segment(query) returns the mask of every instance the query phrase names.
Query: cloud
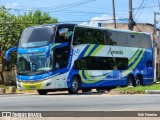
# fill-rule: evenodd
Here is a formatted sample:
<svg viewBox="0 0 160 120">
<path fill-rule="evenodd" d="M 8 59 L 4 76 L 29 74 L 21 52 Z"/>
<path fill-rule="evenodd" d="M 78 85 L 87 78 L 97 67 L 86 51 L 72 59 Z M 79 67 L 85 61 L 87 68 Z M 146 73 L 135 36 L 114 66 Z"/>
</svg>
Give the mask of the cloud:
<svg viewBox="0 0 160 120">
<path fill-rule="evenodd" d="M 18 3 L 14 2 L 15 3 L 8 3 L 4 6 L 7 8 L 14 8 L 18 6 Z"/>
<path fill-rule="evenodd" d="M 98 26 L 98 23 L 113 23 L 113 17 L 105 14 L 102 14 L 102 15 L 94 17 L 89 21 L 91 22 L 84 22 L 79 25 L 85 25 L 94 26 Z M 116 19 L 117 19 L 117 18 L 116 17 Z"/>
</svg>

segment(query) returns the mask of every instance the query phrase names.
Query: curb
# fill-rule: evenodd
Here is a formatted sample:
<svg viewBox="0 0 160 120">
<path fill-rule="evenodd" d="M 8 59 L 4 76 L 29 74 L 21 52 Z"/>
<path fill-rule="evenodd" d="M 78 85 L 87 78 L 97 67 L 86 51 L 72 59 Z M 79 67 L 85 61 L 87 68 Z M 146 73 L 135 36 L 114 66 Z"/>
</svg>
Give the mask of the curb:
<svg viewBox="0 0 160 120">
<path fill-rule="evenodd" d="M 145 93 L 148 94 L 160 94 L 160 90 L 146 90 Z"/>
</svg>

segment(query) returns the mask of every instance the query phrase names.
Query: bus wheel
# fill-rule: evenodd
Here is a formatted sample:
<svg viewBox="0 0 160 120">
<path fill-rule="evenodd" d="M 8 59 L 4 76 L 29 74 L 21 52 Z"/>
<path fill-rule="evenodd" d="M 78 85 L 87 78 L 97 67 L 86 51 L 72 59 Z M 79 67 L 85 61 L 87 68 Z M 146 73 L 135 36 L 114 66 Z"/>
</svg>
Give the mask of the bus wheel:
<svg viewBox="0 0 160 120">
<path fill-rule="evenodd" d="M 130 76 L 129 75 L 128 80 L 127 86 L 134 86 L 134 81 L 132 77 Z"/>
<path fill-rule="evenodd" d="M 69 88 L 68 92 L 71 94 L 77 94 L 79 90 L 80 84 L 80 82 L 79 82 L 77 77 L 73 77 L 71 84 L 71 88 Z"/>
<path fill-rule="evenodd" d="M 134 85 L 138 86 L 142 85 L 142 81 L 140 77 L 137 77 L 135 82 L 136 84 Z"/>
<path fill-rule="evenodd" d="M 46 90 L 38 90 L 36 91 L 40 94 L 38 95 L 45 95 L 49 92 Z"/>
</svg>

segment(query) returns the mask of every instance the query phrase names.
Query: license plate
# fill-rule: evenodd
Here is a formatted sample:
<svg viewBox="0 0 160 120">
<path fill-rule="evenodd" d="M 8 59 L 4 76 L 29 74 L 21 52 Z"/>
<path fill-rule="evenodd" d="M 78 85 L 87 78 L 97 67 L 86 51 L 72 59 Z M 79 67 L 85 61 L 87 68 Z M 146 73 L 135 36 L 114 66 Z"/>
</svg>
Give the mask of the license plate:
<svg viewBox="0 0 160 120">
<path fill-rule="evenodd" d="M 30 86 L 31 91 L 32 90 L 35 90 L 36 88 L 36 86 Z"/>
</svg>

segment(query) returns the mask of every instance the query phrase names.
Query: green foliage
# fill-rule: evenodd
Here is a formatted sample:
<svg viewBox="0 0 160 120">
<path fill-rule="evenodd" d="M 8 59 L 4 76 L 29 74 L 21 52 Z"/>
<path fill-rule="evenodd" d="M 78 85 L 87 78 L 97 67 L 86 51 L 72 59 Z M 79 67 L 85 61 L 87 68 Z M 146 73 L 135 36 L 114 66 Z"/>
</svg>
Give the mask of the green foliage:
<svg viewBox="0 0 160 120">
<path fill-rule="evenodd" d="M 28 14 L 19 15 L 17 16 L 9 13 L 9 10 L 4 7 L 5 6 L 0 6 L 0 60 L 1 62 L 3 58 L 4 60 L 6 50 L 8 50 L 10 48 L 18 45 L 18 41 L 23 30 L 27 27 L 35 25 L 46 24 L 56 23 L 57 22 L 57 18 L 53 18 L 46 13 L 45 12 L 43 13 L 39 10 L 36 11 L 32 13 L 33 12 L 29 12 Z M 16 59 L 16 55 L 15 53 L 11 55 L 11 64 L 15 64 Z M 1 72 L 2 74 L 2 71 Z"/>
<path fill-rule="evenodd" d="M 6 50 L 10 48 L 10 47 L 17 46 L 18 42 L 19 39 L 22 32 L 26 27 L 36 25 L 43 24 L 56 23 L 57 21 L 57 19 L 55 18 L 53 18 L 46 13 L 43 13 L 39 10 L 38 10 L 33 13 L 31 12 L 27 14 L 21 15 L 16 16 L 9 13 L 7 9 L 4 7 L 0 7 L 0 34 L 1 52 L 3 55 L 6 51 Z"/>
<path fill-rule="evenodd" d="M 160 84 L 153 84 L 151 85 L 142 86 L 132 87 L 118 87 L 114 89 L 114 90 L 118 91 L 122 93 L 133 93 L 131 92 L 136 93 L 145 93 L 146 90 L 160 90 Z"/>
</svg>

